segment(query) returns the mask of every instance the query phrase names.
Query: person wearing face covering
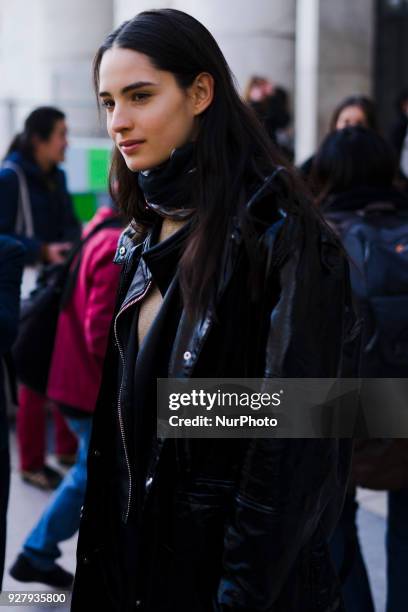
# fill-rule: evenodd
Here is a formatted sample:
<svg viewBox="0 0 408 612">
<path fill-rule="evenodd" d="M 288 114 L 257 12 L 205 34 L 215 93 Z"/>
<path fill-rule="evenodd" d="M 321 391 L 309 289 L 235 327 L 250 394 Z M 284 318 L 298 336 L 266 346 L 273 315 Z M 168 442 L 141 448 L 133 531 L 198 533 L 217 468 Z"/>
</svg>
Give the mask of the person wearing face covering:
<svg viewBox="0 0 408 612">
<path fill-rule="evenodd" d="M 115 30 L 105 39 L 95 58 L 95 88 L 106 113 L 107 129 L 115 145 L 110 183 L 118 186 L 113 195 L 130 222 L 119 240 L 115 261 L 121 268 L 121 281 L 96 410 L 88 458 L 88 480 L 80 526 L 72 603 L 73 612 L 91 608 L 122 612 L 339 612 L 343 610 L 339 584 L 328 553 L 328 541 L 342 506 L 350 459 L 351 441 L 334 439 L 268 439 L 166 438 L 157 434 L 157 379 L 221 378 L 334 377 L 341 372 L 343 349 L 349 341 L 354 318 L 349 301 L 348 265 L 338 241 L 307 201 L 293 171 L 276 156 L 266 133 L 236 91 L 228 64 L 213 37 L 196 19 L 175 9 L 144 11 Z"/>
</svg>

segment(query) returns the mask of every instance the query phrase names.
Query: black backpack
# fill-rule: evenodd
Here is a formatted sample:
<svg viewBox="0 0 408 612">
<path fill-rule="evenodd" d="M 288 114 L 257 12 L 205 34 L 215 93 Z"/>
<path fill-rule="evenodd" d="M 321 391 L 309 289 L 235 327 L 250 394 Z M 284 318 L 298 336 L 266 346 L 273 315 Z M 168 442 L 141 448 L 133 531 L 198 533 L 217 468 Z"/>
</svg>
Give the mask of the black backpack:
<svg viewBox="0 0 408 612">
<path fill-rule="evenodd" d="M 18 381 L 42 395 L 46 394 L 47 385 L 59 314 L 67 304 L 75 286 L 81 261 L 81 252 L 83 247 L 96 233 L 107 227 L 121 227 L 121 220 L 117 217 L 112 217 L 100 223 L 82 240 L 72 250 L 63 264 L 45 266 L 39 274 L 36 286 L 27 299 L 22 301 L 18 337 L 12 349 L 14 365 Z"/>
<path fill-rule="evenodd" d="M 361 362 L 361 377 L 388 377 L 395 378 L 408 376 L 408 212 L 395 207 L 392 203 L 371 203 L 360 210 L 330 212 L 325 215 L 327 220 L 336 227 L 350 259 L 350 272 L 352 289 L 364 323 Z"/>
</svg>

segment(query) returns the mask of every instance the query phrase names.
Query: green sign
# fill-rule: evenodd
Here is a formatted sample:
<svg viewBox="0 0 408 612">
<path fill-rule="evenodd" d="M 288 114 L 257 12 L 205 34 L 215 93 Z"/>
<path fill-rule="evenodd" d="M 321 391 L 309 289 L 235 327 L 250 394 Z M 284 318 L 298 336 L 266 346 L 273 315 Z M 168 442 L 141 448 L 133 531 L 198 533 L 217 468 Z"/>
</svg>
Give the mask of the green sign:
<svg viewBox="0 0 408 612">
<path fill-rule="evenodd" d="M 110 160 L 110 151 L 106 149 L 88 149 L 88 173 L 89 189 L 92 191 L 101 191 L 105 192 L 108 191 L 108 179 Z"/>
</svg>

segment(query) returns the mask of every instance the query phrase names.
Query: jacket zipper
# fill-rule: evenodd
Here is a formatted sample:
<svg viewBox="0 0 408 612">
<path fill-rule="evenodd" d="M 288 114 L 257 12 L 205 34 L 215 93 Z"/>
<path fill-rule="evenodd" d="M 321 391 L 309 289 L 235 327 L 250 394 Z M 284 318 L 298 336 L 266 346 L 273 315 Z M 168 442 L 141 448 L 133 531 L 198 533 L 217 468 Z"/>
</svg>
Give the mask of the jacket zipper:
<svg viewBox="0 0 408 612">
<path fill-rule="evenodd" d="M 119 341 L 117 330 L 117 325 L 118 317 L 131 306 L 142 300 L 149 290 L 153 281 L 149 281 L 145 289 L 137 296 L 128 303 L 118 313 L 115 318 L 114 325 L 114 331 L 115 339 L 119 352 L 123 369 L 117 404 L 119 422 L 122 442 L 125 458 L 128 474 L 129 483 L 128 488 L 128 497 L 126 510 L 124 516 L 124 523 L 126 524 L 129 516 L 132 491 L 132 476 L 128 452 L 126 444 L 125 430 L 122 413 L 121 400 L 123 388 L 123 382 L 126 363 L 123 349 Z"/>
</svg>

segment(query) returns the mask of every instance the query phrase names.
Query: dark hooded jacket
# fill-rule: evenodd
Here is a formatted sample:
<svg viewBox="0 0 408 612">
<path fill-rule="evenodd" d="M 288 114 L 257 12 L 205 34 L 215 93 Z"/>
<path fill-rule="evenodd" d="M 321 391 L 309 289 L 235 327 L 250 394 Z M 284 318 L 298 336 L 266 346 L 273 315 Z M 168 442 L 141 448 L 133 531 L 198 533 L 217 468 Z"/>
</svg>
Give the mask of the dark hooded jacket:
<svg viewBox="0 0 408 612">
<path fill-rule="evenodd" d="M 189 318 L 183 309 L 177 279 L 177 264 L 188 225 L 157 246 L 154 229 L 142 243 L 135 244 L 131 228 L 123 232 L 115 260 L 124 267 L 117 309 L 96 412 L 88 462 L 88 483 L 81 521 L 72 608 L 75 612 L 93 608 L 109 611 L 188 612 L 335 612 L 343 610 L 336 579 L 326 546 L 342 505 L 350 459 L 350 442 L 336 439 L 164 439 L 156 437 L 156 377 L 333 377 L 341 373 L 343 346 L 352 336 L 353 315 L 350 309 L 348 267 L 334 236 L 310 210 L 301 215 L 280 210 L 285 207 L 278 180 L 266 181 L 247 204 L 247 211 L 260 219 L 257 262 L 248 262 L 240 224 L 234 217 L 226 240 L 215 301 L 199 317 Z M 163 304 L 139 351 L 136 345 L 138 307 L 153 278 L 164 296 Z M 254 273 L 262 277 L 262 291 L 252 296 L 248 280 Z M 291 247 L 283 257 L 281 247 L 284 241 Z"/>
</svg>

